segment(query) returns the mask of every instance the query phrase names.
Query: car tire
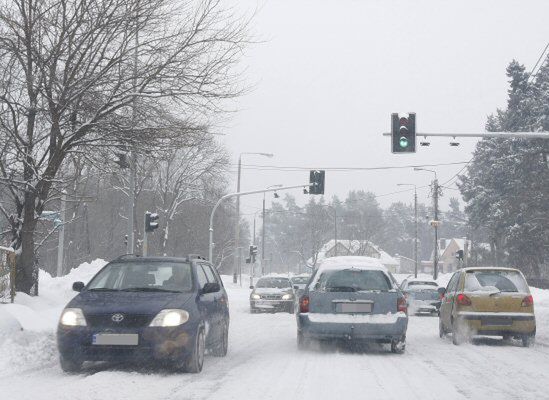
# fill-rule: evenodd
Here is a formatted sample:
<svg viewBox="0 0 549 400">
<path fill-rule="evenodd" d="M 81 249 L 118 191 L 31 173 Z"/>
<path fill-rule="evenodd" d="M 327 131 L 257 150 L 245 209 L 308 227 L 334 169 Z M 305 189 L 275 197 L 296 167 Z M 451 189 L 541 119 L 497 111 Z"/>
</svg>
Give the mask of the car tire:
<svg viewBox="0 0 549 400">
<path fill-rule="evenodd" d="M 220 336 L 218 339 L 218 341 L 215 346 L 212 350 L 212 355 L 216 357 L 224 357 L 227 355 L 228 351 L 228 339 L 229 331 L 228 327 L 226 323 L 223 323 L 223 327 L 222 325 L 220 332 L 221 330 Z"/>
<path fill-rule="evenodd" d="M 440 338 L 444 338 L 446 336 L 446 332 L 444 328 L 444 326 L 441 319 L 439 317 L 439 336 Z"/>
<path fill-rule="evenodd" d="M 60 364 L 61 368 L 64 372 L 71 373 L 76 373 L 81 371 L 83 362 L 79 360 L 71 358 L 64 357 L 63 355 L 60 355 Z"/>
<path fill-rule="evenodd" d="M 406 344 L 406 339 L 407 338 L 403 337 L 401 338 L 396 340 L 392 340 L 391 343 L 391 352 L 395 354 L 402 354 L 405 352 Z"/>
<path fill-rule="evenodd" d="M 456 321 L 452 321 L 452 343 L 457 346 L 460 345 L 466 341 L 466 338 L 462 328 Z"/>
<path fill-rule="evenodd" d="M 310 340 L 303 335 L 302 331 L 299 331 L 298 329 L 297 336 L 297 344 L 298 350 L 308 350 L 310 346 Z"/>
<path fill-rule="evenodd" d="M 523 347 L 529 347 L 533 345 L 535 341 L 535 336 L 533 335 L 522 335 L 521 338 Z"/>
<path fill-rule="evenodd" d="M 192 353 L 189 357 L 187 361 L 185 370 L 190 373 L 200 373 L 202 370 L 204 361 L 205 349 L 205 330 L 201 325 L 197 332 L 195 339 L 195 343 L 193 347 Z"/>
<path fill-rule="evenodd" d="M 290 304 L 292 305 L 289 305 L 287 312 L 290 314 L 294 314 L 295 312 L 295 308 L 294 304 Z"/>
</svg>

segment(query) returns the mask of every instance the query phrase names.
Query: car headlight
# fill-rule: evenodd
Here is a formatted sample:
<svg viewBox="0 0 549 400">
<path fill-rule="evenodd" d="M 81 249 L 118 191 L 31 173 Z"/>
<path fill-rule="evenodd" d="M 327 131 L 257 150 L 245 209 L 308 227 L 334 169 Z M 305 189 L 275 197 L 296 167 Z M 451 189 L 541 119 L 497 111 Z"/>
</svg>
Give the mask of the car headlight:
<svg viewBox="0 0 549 400">
<path fill-rule="evenodd" d="M 251 299 L 255 300 L 259 300 L 261 297 L 260 295 L 256 294 L 252 294 L 251 297 Z"/>
<path fill-rule="evenodd" d="M 166 309 L 159 312 L 152 321 L 149 326 L 152 327 L 172 327 L 181 325 L 185 323 L 189 320 L 189 314 L 187 311 L 179 309 Z"/>
<path fill-rule="evenodd" d="M 282 296 L 282 300 L 289 300 L 293 298 L 293 295 L 291 294 L 285 294 Z"/>
<path fill-rule="evenodd" d="M 81 309 L 79 308 L 67 308 L 63 310 L 60 320 L 60 324 L 66 326 L 86 326 L 86 320 Z"/>
</svg>

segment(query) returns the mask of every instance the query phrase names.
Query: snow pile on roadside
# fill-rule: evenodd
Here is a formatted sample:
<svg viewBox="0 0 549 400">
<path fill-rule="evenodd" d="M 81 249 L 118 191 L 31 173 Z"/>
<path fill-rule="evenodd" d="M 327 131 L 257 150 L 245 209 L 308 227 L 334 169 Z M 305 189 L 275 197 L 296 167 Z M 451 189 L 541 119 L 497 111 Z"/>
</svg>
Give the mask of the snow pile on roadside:
<svg viewBox="0 0 549 400">
<path fill-rule="evenodd" d="M 536 318 L 536 341 L 549 347 L 549 290 L 530 287 L 531 293 L 534 299 L 534 307 Z"/>
<path fill-rule="evenodd" d="M 42 271 L 40 277 L 39 296 L 33 297 L 17 292 L 14 304 L 0 304 L 0 375 L 11 374 L 31 369 L 37 369 L 57 365 L 57 350 L 55 340 L 55 330 L 60 313 L 69 300 L 77 294 L 72 289 L 72 283 L 76 281 L 88 282 L 99 269 L 107 263 L 99 259 L 89 263 L 84 263 L 64 277 L 55 278 Z"/>
</svg>

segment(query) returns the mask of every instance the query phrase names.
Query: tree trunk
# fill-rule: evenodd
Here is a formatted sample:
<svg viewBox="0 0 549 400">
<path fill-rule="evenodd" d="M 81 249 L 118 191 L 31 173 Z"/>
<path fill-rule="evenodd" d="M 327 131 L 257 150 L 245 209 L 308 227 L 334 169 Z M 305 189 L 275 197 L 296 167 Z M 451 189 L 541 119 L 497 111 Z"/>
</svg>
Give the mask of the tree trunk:
<svg viewBox="0 0 549 400">
<path fill-rule="evenodd" d="M 35 252 L 34 234 L 36 223 L 34 216 L 34 196 L 27 194 L 27 197 L 32 199 L 26 199 L 25 204 L 25 211 L 21 228 L 19 246 L 15 249 L 18 254 L 16 260 L 16 269 L 15 286 L 16 290 L 27 294 L 31 294 L 31 290 L 35 282 Z"/>
</svg>

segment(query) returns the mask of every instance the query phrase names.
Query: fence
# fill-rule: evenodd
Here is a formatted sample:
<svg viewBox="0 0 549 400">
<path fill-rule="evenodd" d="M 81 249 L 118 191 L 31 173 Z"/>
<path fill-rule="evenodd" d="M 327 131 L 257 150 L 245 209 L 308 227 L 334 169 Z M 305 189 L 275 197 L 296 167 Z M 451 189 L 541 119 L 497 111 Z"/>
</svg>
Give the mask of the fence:
<svg viewBox="0 0 549 400">
<path fill-rule="evenodd" d="M 14 303 L 15 291 L 15 253 L 13 249 L 1 246 L 0 247 L 0 302 L 7 302 L 8 297 L 11 303 Z"/>
</svg>

